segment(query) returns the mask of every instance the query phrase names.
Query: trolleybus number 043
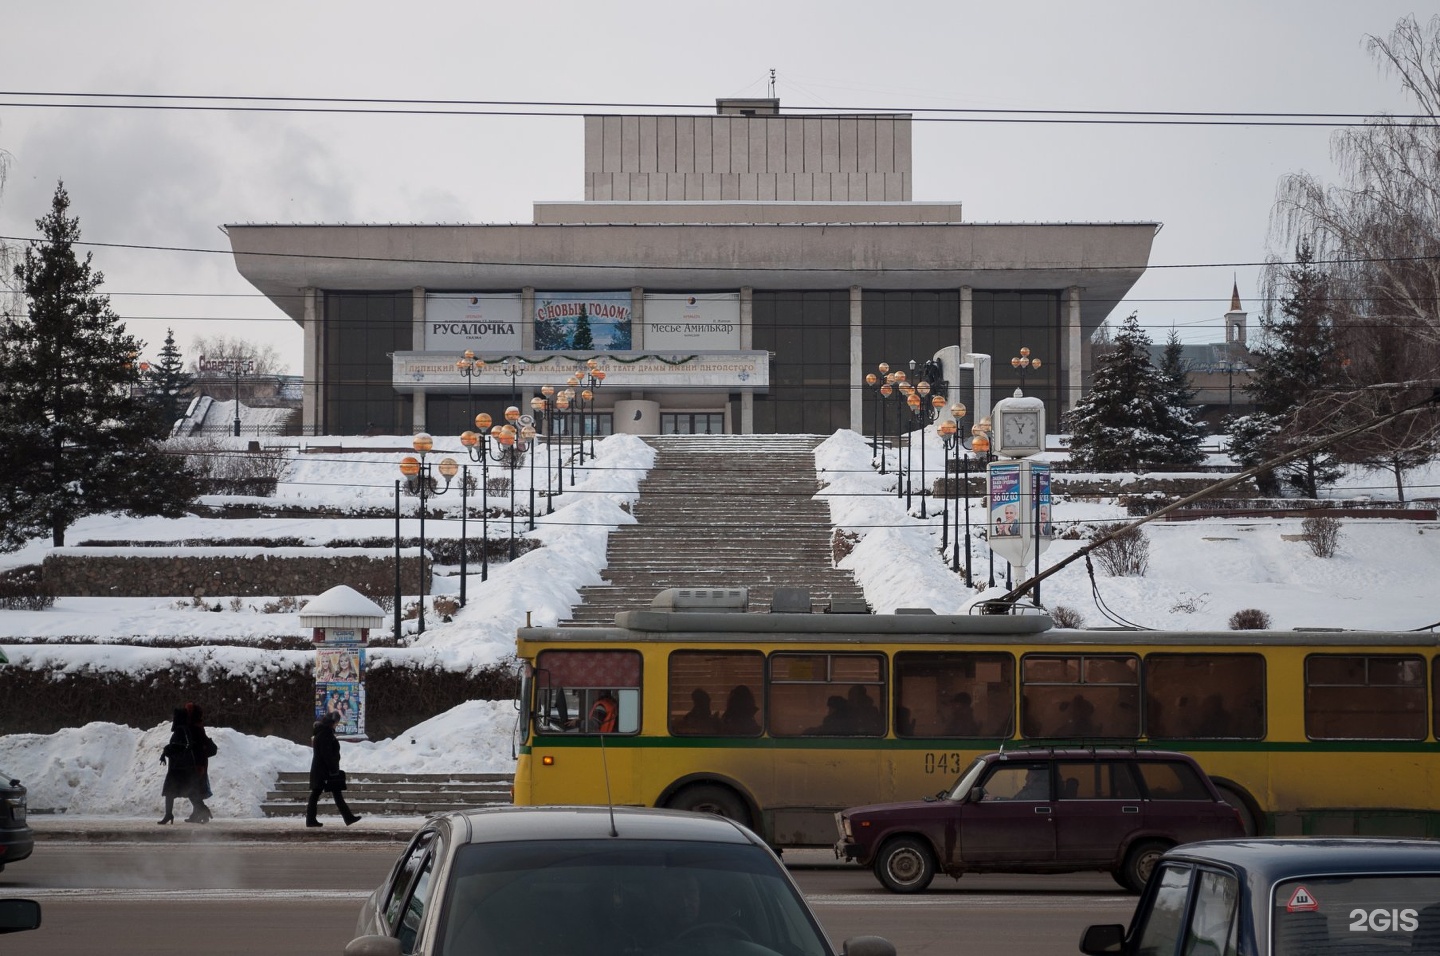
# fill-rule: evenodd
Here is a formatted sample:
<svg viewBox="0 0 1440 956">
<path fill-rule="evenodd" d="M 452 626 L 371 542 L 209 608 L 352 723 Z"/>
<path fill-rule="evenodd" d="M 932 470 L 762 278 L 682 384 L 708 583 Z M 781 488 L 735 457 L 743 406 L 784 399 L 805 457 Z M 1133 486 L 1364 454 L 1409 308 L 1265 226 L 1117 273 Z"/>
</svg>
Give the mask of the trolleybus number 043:
<svg viewBox="0 0 1440 956">
<path fill-rule="evenodd" d="M 961 754 L 957 752 L 942 753 L 928 752 L 925 755 L 925 773 L 930 774 L 943 774 L 958 775 L 967 767 L 968 761 L 963 760 Z"/>
</svg>

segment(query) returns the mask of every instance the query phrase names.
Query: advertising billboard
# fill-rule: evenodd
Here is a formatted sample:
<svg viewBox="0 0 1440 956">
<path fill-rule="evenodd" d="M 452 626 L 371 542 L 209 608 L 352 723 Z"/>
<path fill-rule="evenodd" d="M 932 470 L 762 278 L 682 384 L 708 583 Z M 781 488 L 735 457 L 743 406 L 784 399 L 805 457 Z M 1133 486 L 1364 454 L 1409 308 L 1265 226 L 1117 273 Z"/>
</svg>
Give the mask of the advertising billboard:
<svg viewBox="0 0 1440 956">
<path fill-rule="evenodd" d="M 536 292 L 535 297 L 535 349 L 543 351 L 625 351 L 632 347 L 632 300 L 630 291 L 617 292 Z"/>
<path fill-rule="evenodd" d="M 644 296 L 644 348 L 665 351 L 702 350 L 740 350 L 740 297 L 738 293 L 716 293 L 712 294 L 648 294 Z"/>
<path fill-rule="evenodd" d="M 426 295 L 423 349 L 431 351 L 512 351 L 520 349 L 522 344 L 522 303 L 519 293 L 440 293 Z"/>
</svg>

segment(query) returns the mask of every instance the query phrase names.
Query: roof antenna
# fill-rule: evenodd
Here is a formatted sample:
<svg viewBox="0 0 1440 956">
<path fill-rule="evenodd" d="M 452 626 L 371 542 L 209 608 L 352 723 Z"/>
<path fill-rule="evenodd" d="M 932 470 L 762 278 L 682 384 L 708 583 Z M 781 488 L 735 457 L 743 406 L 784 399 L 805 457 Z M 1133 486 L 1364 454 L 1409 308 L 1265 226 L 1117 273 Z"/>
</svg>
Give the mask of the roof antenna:
<svg viewBox="0 0 1440 956">
<path fill-rule="evenodd" d="M 775 89 L 776 85 L 776 69 L 772 67 L 769 71 L 770 76 L 769 83 L 769 98 L 774 99 L 776 95 Z"/>
<path fill-rule="evenodd" d="M 607 806 L 610 822 L 610 829 L 609 836 L 618 838 L 618 831 L 615 823 L 614 808 L 608 771 L 608 762 L 605 744 L 605 737 L 603 731 L 599 735 L 599 742 L 602 758 L 602 769 L 605 781 L 607 797 Z"/>
</svg>

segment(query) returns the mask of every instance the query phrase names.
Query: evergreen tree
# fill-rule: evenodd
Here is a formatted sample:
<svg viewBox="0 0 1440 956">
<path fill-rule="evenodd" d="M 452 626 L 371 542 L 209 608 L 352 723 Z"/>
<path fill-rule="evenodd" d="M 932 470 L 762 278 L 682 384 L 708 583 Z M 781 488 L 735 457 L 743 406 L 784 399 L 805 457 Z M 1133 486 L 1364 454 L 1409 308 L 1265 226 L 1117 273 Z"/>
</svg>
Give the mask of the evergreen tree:
<svg viewBox="0 0 1440 956">
<path fill-rule="evenodd" d="M 1078 467 L 1100 471 L 1136 471 L 1171 463 L 1175 449 L 1171 437 L 1176 419 L 1169 405 L 1170 386 L 1149 359 L 1150 340 L 1139 325 L 1137 315 L 1132 312 L 1115 335 L 1111 349 L 1097 362 L 1091 389 L 1075 406 L 1071 421 L 1071 459 Z"/>
<path fill-rule="evenodd" d="M 1258 346 L 1251 351 L 1252 377 L 1247 389 L 1261 418 L 1253 422 L 1230 420 L 1232 455 L 1247 468 L 1323 437 L 1337 426 L 1328 401 L 1343 372 L 1336 342 L 1328 275 L 1314 265 L 1313 247 L 1303 240 L 1296 249 L 1296 261 L 1283 269 L 1278 314 L 1267 310 L 1261 319 L 1262 333 Z M 1334 453 L 1324 451 L 1299 458 L 1280 468 L 1278 477 L 1305 497 L 1316 498 L 1321 485 L 1335 481 L 1343 472 Z"/>
<path fill-rule="evenodd" d="M 1205 460 L 1201 445 L 1204 428 L 1192 417 L 1196 392 L 1189 384 L 1188 372 L 1183 362 L 1183 348 L 1177 332 L 1172 329 L 1166 343 L 1159 372 L 1165 384 L 1165 404 L 1169 419 L 1164 428 L 1167 446 L 1163 463 L 1179 467 L 1198 465 Z"/>
<path fill-rule="evenodd" d="M 70 200 L 61 182 L 54 195 L 50 213 L 36 222 L 44 240 L 31 242 L 13 273 L 29 311 L 24 315 L 8 314 L 0 325 L 0 446 L 7 472 L 0 493 L 0 547 L 15 548 L 29 538 L 48 532 L 56 546 L 64 545 L 65 531 L 82 516 L 119 511 L 133 515 L 179 516 L 195 494 L 192 476 L 157 447 L 163 428 L 140 389 L 139 342 L 127 332 L 100 290 L 104 275 L 91 269 L 91 256 L 78 260 L 73 247 L 80 235 L 78 219 L 67 216 Z"/>
<path fill-rule="evenodd" d="M 576 350 L 593 350 L 595 347 L 588 315 L 586 308 L 582 304 L 579 314 L 572 342 L 570 347 Z"/>
<path fill-rule="evenodd" d="M 173 336 L 173 329 L 168 329 L 165 343 L 160 351 L 157 362 L 142 373 L 147 394 L 156 407 L 167 436 L 189 401 L 189 390 L 195 377 L 187 371 Z"/>
</svg>

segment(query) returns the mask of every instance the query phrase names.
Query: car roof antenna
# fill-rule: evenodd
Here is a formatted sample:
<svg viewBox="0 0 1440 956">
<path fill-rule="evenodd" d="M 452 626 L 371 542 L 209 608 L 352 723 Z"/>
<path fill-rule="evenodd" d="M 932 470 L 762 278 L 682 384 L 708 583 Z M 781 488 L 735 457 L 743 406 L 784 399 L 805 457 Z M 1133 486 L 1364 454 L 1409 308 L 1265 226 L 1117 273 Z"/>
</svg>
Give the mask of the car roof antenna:
<svg viewBox="0 0 1440 956">
<path fill-rule="evenodd" d="M 609 836 L 614 837 L 619 837 L 615 822 L 613 801 L 608 770 L 608 762 L 605 744 L 605 737 L 602 732 L 598 736 L 602 759 L 602 770 L 605 781 L 607 800 L 607 806 L 610 822 L 610 829 Z"/>
</svg>

